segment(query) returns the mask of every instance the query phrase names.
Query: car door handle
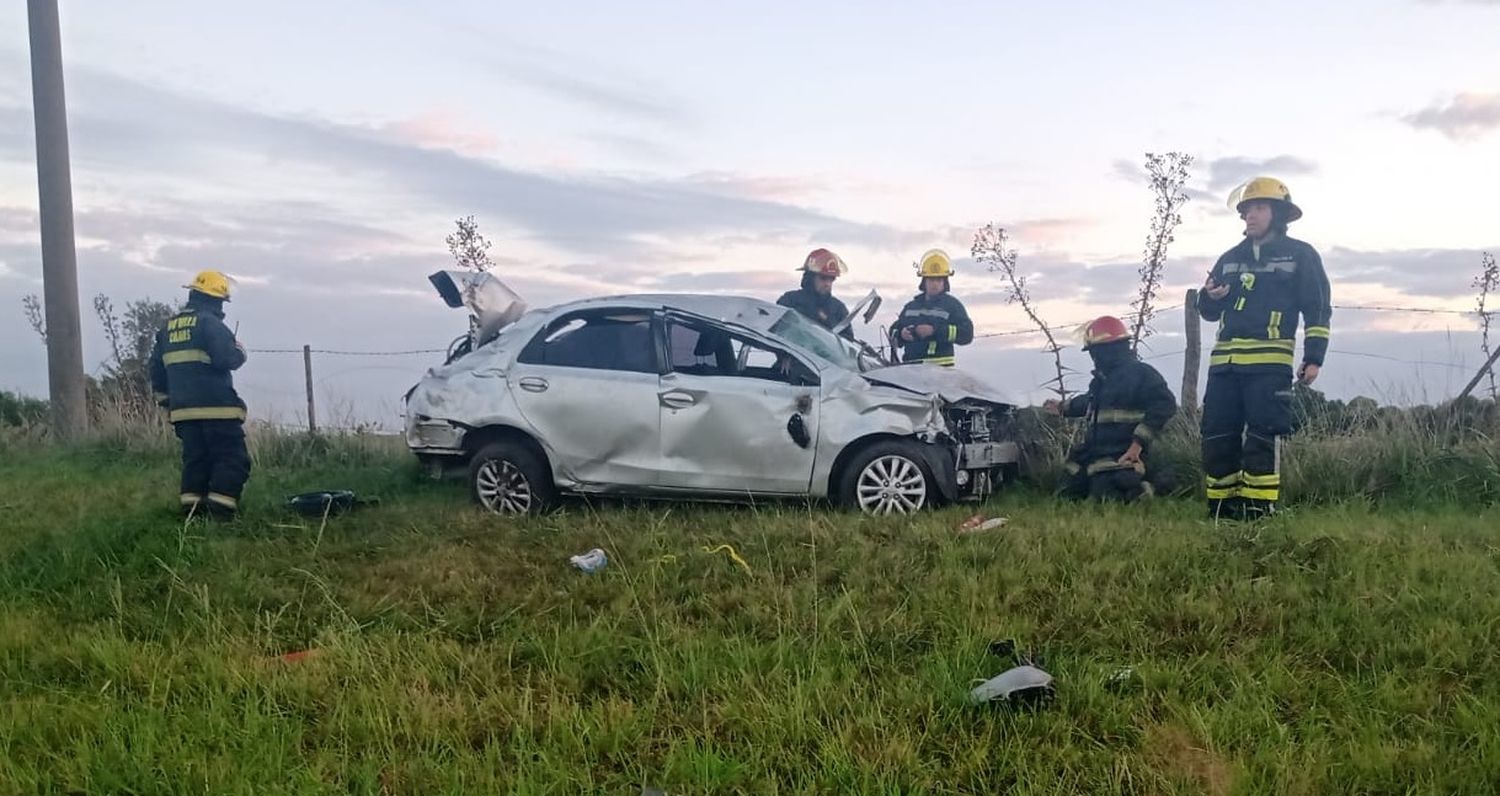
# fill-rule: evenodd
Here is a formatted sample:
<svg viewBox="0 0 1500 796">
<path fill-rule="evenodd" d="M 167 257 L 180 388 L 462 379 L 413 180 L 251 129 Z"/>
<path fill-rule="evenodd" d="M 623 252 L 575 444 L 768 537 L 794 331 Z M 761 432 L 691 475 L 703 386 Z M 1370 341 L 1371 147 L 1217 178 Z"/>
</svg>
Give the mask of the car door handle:
<svg viewBox="0 0 1500 796">
<path fill-rule="evenodd" d="M 524 390 L 529 392 L 538 393 L 545 392 L 548 388 L 548 382 L 544 379 L 536 377 L 527 377 L 519 380 L 519 386 Z"/>
<path fill-rule="evenodd" d="M 687 393 L 678 391 L 671 391 L 659 395 L 659 400 L 662 406 L 673 409 L 683 409 L 695 405 L 696 399 L 691 395 Z"/>
</svg>

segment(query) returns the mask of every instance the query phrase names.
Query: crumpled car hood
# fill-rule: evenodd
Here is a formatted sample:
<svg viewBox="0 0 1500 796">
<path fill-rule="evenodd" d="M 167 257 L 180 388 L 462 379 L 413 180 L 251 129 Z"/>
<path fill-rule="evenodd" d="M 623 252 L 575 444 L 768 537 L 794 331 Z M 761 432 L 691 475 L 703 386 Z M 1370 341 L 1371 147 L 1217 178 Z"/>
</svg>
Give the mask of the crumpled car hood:
<svg viewBox="0 0 1500 796">
<path fill-rule="evenodd" d="M 913 364 L 892 366 L 876 369 L 862 374 L 864 378 L 872 383 L 895 387 L 923 394 L 935 394 L 950 403 L 972 400 L 1010 406 L 1017 405 L 1007 395 L 971 374 L 955 368 L 930 365 Z"/>
</svg>

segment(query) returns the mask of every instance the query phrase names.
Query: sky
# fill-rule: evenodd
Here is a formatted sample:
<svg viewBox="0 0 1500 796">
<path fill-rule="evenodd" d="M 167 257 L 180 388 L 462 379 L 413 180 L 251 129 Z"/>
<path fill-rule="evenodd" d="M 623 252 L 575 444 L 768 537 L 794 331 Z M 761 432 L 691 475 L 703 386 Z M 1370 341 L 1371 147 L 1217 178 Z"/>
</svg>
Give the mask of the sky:
<svg viewBox="0 0 1500 796">
<path fill-rule="evenodd" d="M 536 307 L 589 296 L 648 291 L 729 292 L 774 298 L 797 283 L 794 270 L 811 247 L 832 247 L 852 268 L 837 289 L 848 302 L 878 288 L 890 318 L 916 287 L 911 263 L 927 248 L 942 247 L 959 259 L 953 285 L 983 334 L 1027 328 L 997 277 L 966 259 L 974 229 L 988 222 L 1008 228 L 1044 320 L 1056 326 L 1129 310 L 1153 204 L 1141 167 L 1146 152 L 1184 151 L 1195 158 L 1161 304 L 1171 307 L 1239 237 L 1241 225 L 1223 202 L 1236 183 L 1262 172 L 1284 179 L 1307 215 L 1292 231 L 1322 251 L 1337 304 L 1472 310 L 1481 250 L 1500 251 L 1491 183 L 1500 171 L 1500 1 L 1384 0 L 1210 4 L 1198 2 L 704 3 L 566 4 L 353 2 L 222 4 L 143 0 L 128 4 L 64 2 L 62 19 L 86 363 L 102 362 L 106 343 L 88 309 L 92 295 L 177 301 L 193 271 L 218 267 L 240 280 L 230 319 L 249 348 L 384 351 L 442 348 L 466 327 L 462 313 L 442 306 L 425 277 L 450 262 L 443 240 L 458 216 L 474 215 L 492 243 L 497 274 Z M 25 3 L 0 9 L 0 389 L 46 395 L 45 350 L 22 316 L 21 297 L 42 291 Z M 1331 353 L 1320 386 L 1333 396 L 1438 401 L 1456 392 L 1482 361 L 1473 315 L 1336 310 Z M 431 353 L 369 358 L 327 354 L 314 362 L 323 419 L 399 425 L 400 395 L 437 361 Z M 1022 399 L 1039 399 L 1051 364 L 1034 334 L 985 337 L 960 352 L 960 364 Z M 293 422 L 303 406 L 300 356 L 256 353 L 236 378 L 256 415 Z M 1182 371 L 1181 310 L 1163 312 L 1144 352 L 1177 384 Z M 1087 357 L 1066 352 L 1078 389 L 1086 383 Z"/>
</svg>

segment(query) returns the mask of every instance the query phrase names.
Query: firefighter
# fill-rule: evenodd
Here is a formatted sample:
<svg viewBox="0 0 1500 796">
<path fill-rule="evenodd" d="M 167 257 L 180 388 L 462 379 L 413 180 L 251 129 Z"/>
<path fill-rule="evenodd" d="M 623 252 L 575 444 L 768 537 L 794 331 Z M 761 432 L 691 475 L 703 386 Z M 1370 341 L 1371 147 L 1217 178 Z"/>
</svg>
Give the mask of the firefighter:
<svg viewBox="0 0 1500 796">
<path fill-rule="evenodd" d="M 1061 493 L 1067 497 L 1130 502 L 1168 489 L 1160 474 L 1148 470 L 1147 451 L 1178 408 L 1175 399 L 1164 378 L 1154 367 L 1140 360 L 1134 351 L 1125 324 L 1117 317 L 1103 316 L 1080 327 L 1078 334 L 1095 367 L 1088 392 L 1063 403 L 1053 399 L 1043 404 L 1050 413 L 1087 420 L 1084 442 L 1073 450 L 1066 465 L 1068 476 Z"/>
<path fill-rule="evenodd" d="M 244 429 L 247 408 L 234 389 L 231 373 L 246 363 L 247 353 L 224 322 L 223 305 L 230 300 L 231 280 L 219 271 L 202 271 L 191 281 L 187 305 L 158 332 L 150 361 L 151 379 L 158 402 L 165 407 L 182 445 L 181 507 L 188 516 L 206 513 L 213 517 L 232 518 L 238 514 L 240 497 L 251 470 Z"/>
<path fill-rule="evenodd" d="M 923 363 L 951 366 L 955 365 L 955 345 L 968 345 L 973 339 L 973 325 L 962 303 L 950 294 L 950 278 L 953 272 L 951 260 L 944 251 L 933 249 L 923 254 L 918 263 L 920 293 L 905 305 L 892 330 L 892 336 L 903 352 L 902 361 L 906 363 Z"/>
<path fill-rule="evenodd" d="M 798 270 L 802 272 L 801 285 L 799 289 L 786 292 L 778 299 L 777 304 L 794 310 L 830 330 L 848 317 L 847 307 L 831 293 L 835 280 L 847 273 L 847 266 L 837 254 L 825 248 L 818 248 L 808 254 L 803 264 Z M 847 338 L 853 339 L 852 328 L 847 327 L 840 333 Z"/>
<path fill-rule="evenodd" d="M 1244 239 L 1217 260 L 1199 296 L 1199 311 L 1204 320 L 1220 322 L 1203 402 L 1202 453 L 1210 518 L 1254 520 L 1274 512 L 1280 496 L 1280 449 L 1282 437 L 1292 430 L 1291 400 L 1299 315 L 1304 325 L 1303 355 L 1296 379 L 1309 386 L 1317 379 L 1328 347 L 1331 314 L 1329 282 L 1319 255 L 1311 245 L 1287 236 L 1287 226 L 1303 216 L 1285 184 L 1271 177 L 1257 177 L 1236 188 L 1228 201 L 1244 221 Z"/>
</svg>

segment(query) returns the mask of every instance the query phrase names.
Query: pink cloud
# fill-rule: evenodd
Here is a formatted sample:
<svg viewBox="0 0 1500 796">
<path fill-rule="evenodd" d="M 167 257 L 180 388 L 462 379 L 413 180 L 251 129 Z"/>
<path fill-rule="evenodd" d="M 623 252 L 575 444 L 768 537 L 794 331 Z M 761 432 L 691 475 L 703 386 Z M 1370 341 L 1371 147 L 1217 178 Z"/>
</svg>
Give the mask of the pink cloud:
<svg viewBox="0 0 1500 796">
<path fill-rule="evenodd" d="M 448 109 L 430 109 L 409 118 L 384 125 L 383 130 L 404 142 L 431 149 L 446 149 L 464 155 L 474 157 L 489 155 L 497 151 L 501 143 L 499 137 L 490 132 L 477 129 L 460 118 L 460 114 Z"/>
</svg>

